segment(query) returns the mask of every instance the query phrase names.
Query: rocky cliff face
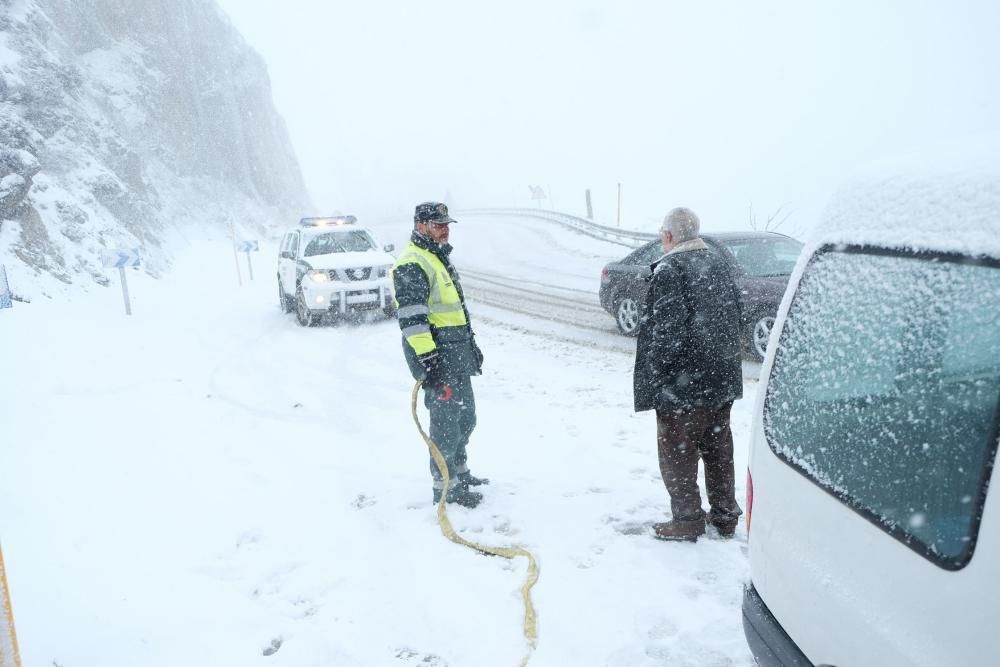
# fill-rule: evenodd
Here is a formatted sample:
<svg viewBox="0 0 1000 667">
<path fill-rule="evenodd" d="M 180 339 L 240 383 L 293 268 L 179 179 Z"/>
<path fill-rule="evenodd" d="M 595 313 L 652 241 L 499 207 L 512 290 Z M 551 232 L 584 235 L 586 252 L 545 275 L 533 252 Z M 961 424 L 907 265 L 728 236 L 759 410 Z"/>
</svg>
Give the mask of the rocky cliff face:
<svg viewBox="0 0 1000 667">
<path fill-rule="evenodd" d="M 212 0 L 0 0 L 0 261 L 23 283 L 47 274 L 65 283 L 103 283 L 107 280 L 99 259 L 100 250 L 111 247 L 140 248 L 149 271 L 159 272 L 169 260 L 169 231 L 189 225 L 225 228 L 234 220 L 245 231 L 258 234 L 294 218 L 309 205 L 303 181 L 283 122 L 273 107 L 268 76 L 263 62 L 245 43 Z"/>
</svg>

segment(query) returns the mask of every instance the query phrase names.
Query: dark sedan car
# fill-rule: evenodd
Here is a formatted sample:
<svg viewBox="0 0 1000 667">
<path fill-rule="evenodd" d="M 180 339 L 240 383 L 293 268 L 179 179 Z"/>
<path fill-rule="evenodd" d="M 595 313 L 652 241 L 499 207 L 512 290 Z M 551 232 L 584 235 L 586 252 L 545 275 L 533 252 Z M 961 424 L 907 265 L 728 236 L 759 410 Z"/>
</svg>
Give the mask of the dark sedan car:
<svg viewBox="0 0 1000 667">
<path fill-rule="evenodd" d="M 777 310 L 791 273 L 802 247 L 801 243 L 790 237 L 772 232 L 703 234 L 701 238 L 730 263 L 741 291 L 744 322 L 744 345 L 747 352 L 756 360 L 762 359 Z M 636 335 L 651 273 L 650 265 L 662 256 L 663 252 L 660 240 L 654 240 L 635 250 L 621 260 L 607 264 L 601 273 L 600 304 L 614 317 L 620 331 L 629 336 Z"/>
</svg>

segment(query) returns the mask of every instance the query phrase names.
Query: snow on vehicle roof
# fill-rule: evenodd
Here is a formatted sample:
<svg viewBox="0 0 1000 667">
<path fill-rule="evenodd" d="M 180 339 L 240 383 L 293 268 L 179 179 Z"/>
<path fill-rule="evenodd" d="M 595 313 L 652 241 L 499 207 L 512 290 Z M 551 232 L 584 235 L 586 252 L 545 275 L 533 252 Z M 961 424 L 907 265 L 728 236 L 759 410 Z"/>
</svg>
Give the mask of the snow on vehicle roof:
<svg viewBox="0 0 1000 667">
<path fill-rule="evenodd" d="M 925 153 L 909 159 L 902 167 L 883 164 L 870 168 L 842 186 L 830 200 L 810 241 L 810 249 L 827 244 L 850 244 L 880 247 L 957 253 L 978 256 L 1000 257 L 1000 159 L 999 142 L 979 140 L 972 150 L 952 146 L 942 153 Z"/>
</svg>

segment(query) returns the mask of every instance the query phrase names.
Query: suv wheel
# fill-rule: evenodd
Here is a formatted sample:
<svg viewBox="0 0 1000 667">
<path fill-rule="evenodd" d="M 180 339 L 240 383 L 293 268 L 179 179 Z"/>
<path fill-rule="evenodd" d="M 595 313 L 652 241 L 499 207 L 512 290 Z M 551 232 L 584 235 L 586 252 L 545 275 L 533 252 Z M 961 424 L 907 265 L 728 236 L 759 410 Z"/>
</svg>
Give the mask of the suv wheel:
<svg viewBox="0 0 1000 667">
<path fill-rule="evenodd" d="M 279 277 L 278 282 L 278 292 L 279 302 L 282 313 L 288 313 L 292 311 L 294 306 L 290 299 L 284 292 L 281 282 Z"/>
<path fill-rule="evenodd" d="M 749 331 L 749 350 L 752 356 L 755 361 L 762 361 L 765 355 L 771 331 L 775 322 L 775 317 L 768 315 L 759 315 L 751 320 Z"/>
<path fill-rule="evenodd" d="M 296 316 L 299 324 L 303 326 L 313 326 L 318 318 L 312 314 L 306 304 L 304 294 L 301 287 L 297 291 L 295 301 L 295 306 Z"/>
<path fill-rule="evenodd" d="M 614 310 L 616 323 L 620 332 L 627 336 L 636 336 L 638 332 L 640 316 L 640 305 L 633 297 L 625 296 L 616 303 Z"/>
</svg>

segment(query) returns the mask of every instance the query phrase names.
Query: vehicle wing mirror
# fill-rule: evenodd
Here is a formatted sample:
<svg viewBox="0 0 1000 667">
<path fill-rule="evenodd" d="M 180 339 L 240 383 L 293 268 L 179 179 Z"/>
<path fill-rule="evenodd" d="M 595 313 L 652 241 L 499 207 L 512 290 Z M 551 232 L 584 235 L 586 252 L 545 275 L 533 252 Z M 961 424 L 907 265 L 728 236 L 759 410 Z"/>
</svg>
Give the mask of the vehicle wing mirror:
<svg viewBox="0 0 1000 667">
<path fill-rule="evenodd" d="M 291 251 L 286 250 L 280 252 L 280 257 L 286 259 L 293 259 L 293 256 Z"/>
<path fill-rule="evenodd" d="M 387 252 L 392 252 L 394 249 L 394 244 L 386 244 L 384 247 L 384 251 Z"/>
</svg>

